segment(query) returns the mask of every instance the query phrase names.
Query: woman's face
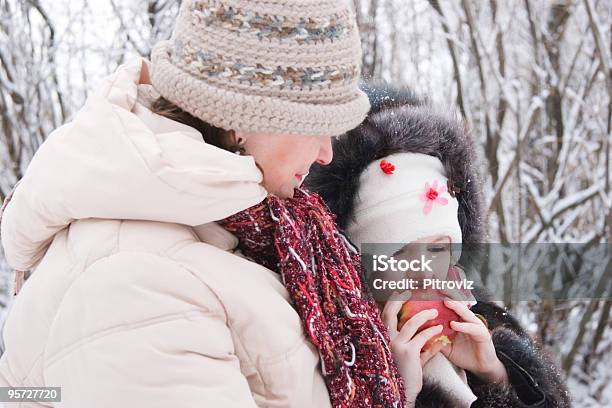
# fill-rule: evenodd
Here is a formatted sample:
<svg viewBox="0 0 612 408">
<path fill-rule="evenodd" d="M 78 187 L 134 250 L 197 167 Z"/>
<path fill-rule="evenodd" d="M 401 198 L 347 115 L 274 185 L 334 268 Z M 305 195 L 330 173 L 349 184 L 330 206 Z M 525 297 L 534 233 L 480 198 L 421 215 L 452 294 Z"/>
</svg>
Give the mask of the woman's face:
<svg viewBox="0 0 612 408">
<path fill-rule="evenodd" d="M 311 166 L 315 161 L 325 165 L 330 163 L 333 156 L 330 136 L 285 135 L 261 133 L 249 133 L 235 132 L 236 139 L 243 139 L 246 154 L 253 156 L 256 162 L 263 171 L 263 184 L 267 191 L 282 198 L 293 197 L 294 188 L 300 186 Z"/>
</svg>

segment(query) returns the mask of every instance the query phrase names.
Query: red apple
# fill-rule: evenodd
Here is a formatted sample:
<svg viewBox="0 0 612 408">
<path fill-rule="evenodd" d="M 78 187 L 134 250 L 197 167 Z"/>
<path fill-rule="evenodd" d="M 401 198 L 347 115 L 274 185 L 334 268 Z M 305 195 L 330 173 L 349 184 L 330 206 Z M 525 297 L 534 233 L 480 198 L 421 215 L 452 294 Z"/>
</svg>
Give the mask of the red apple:
<svg viewBox="0 0 612 408">
<path fill-rule="evenodd" d="M 410 299 L 404 303 L 398 315 L 398 332 L 408 320 L 421 311 L 428 309 L 436 309 L 438 313 L 437 317 L 426 322 L 419 328 L 419 332 L 430 327 L 442 324 L 443 328 L 439 335 L 429 340 L 424 346 L 423 350 L 427 350 L 436 342 L 441 342 L 445 345 L 450 344 L 456 335 L 456 331 L 450 327 L 450 321 L 460 321 L 460 318 L 456 312 L 446 306 L 443 301 L 444 296 L 437 291 L 429 290 L 413 290 Z"/>
</svg>

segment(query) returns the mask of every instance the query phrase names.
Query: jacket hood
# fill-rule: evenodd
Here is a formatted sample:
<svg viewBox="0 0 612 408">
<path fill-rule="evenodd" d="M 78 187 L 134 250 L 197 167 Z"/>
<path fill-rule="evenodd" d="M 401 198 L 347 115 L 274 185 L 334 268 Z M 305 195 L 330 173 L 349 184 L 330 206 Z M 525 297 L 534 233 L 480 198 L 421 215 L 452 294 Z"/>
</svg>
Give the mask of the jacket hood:
<svg viewBox="0 0 612 408">
<path fill-rule="evenodd" d="M 35 154 L 25 174 L 16 187 L 3 213 L 0 231 L 6 258 L 12 267 L 21 270 L 31 269 L 40 259 L 56 233 L 76 220 L 86 218 L 148 220 L 197 226 L 221 219 L 256 204 L 264 199 L 267 193 L 261 184 L 263 176 L 251 156 L 240 156 L 205 143 L 197 130 L 153 113 L 137 102 L 141 67 L 150 62 L 140 56 L 118 67 L 116 71 L 103 79 L 71 121 L 54 130 Z"/>
<path fill-rule="evenodd" d="M 419 153 L 436 157 L 441 161 L 447 176 L 459 190 L 457 197 L 459 203 L 458 218 L 465 244 L 485 242 L 486 238 L 484 198 L 480 175 L 482 171 L 472 136 L 464 123 L 453 116 L 433 108 L 426 99 L 421 100 L 409 90 L 376 83 L 361 85 L 370 98 L 372 109 L 365 121 L 358 127 L 333 140 L 334 160 L 325 167 L 314 163 L 304 183 L 305 187 L 319 194 L 337 217 L 340 228 L 345 229 L 355 218 L 355 207 L 360 198 L 360 179 L 364 171 L 372 162 L 396 153 Z"/>
</svg>

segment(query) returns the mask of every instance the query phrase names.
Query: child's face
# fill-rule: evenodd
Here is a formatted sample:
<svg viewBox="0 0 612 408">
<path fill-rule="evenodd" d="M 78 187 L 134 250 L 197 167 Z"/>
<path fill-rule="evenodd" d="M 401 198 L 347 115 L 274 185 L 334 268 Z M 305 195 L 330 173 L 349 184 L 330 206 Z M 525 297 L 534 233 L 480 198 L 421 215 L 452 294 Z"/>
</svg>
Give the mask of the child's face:
<svg viewBox="0 0 612 408">
<path fill-rule="evenodd" d="M 449 236 L 439 235 L 433 235 L 416 240 L 411 242 L 402 248 L 393 255 L 395 259 L 404 259 L 408 260 L 415 259 L 420 259 L 422 255 L 431 260 L 430 267 L 432 271 L 420 272 L 411 272 L 407 278 L 419 279 L 434 278 L 446 280 L 451 260 L 451 242 Z"/>
<path fill-rule="evenodd" d="M 372 279 L 377 278 L 381 278 L 388 281 L 398 281 L 404 278 L 411 278 L 417 280 L 438 278 L 446 281 L 451 261 L 451 241 L 448 236 L 440 235 L 435 235 L 426 237 L 410 242 L 393 254 L 393 258 L 397 260 L 406 260 L 421 259 L 421 255 L 424 255 L 426 260 L 432 260 L 429 264 L 431 271 L 418 272 L 410 271 L 393 271 L 377 272 L 371 275 L 369 285 L 373 284 Z M 377 289 L 377 299 L 388 299 L 394 290 L 386 288 L 384 289 Z M 384 303 L 379 302 L 379 305 L 384 305 Z"/>
</svg>

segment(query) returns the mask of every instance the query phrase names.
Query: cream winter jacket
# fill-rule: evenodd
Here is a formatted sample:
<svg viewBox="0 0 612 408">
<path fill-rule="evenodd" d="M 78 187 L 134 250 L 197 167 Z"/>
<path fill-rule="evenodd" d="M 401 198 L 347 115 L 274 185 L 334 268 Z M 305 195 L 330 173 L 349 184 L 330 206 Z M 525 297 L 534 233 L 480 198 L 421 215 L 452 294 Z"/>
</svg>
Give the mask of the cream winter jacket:
<svg viewBox="0 0 612 408">
<path fill-rule="evenodd" d="M 12 304 L 3 332 L 6 350 L 0 359 L 0 386 L 62 386 L 62 403 L 7 405 L 26 407 L 55 406 L 69 408 L 124 407 L 241 407 L 330 407 L 329 396 L 320 370 L 318 350 L 304 337 L 298 316 L 278 275 L 234 252 L 238 239 L 214 222 L 260 202 L 267 194 L 261 185 L 262 177 L 251 156 L 239 156 L 204 143 L 197 130 L 152 113 L 146 106 L 148 85 L 138 85 L 142 64 L 150 64 L 145 58 L 134 58 L 106 78 L 71 121 L 52 132 L 35 155 L 4 212 L 0 231 L 6 257 L 12 268 L 34 271 Z"/>
</svg>

